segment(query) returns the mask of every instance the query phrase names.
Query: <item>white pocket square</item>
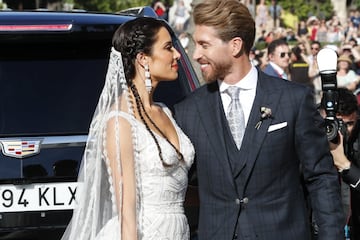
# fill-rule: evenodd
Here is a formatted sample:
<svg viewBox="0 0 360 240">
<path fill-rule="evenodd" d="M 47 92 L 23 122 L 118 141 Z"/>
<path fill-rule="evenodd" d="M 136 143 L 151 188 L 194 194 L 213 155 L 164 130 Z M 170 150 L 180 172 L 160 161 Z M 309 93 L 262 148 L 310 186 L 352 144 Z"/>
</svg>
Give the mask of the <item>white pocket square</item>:
<svg viewBox="0 0 360 240">
<path fill-rule="evenodd" d="M 283 128 L 287 126 L 287 122 L 281 122 L 283 123 L 273 124 L 275 125 L 270 125 L 268 129 L 268 132 L 270 132 Z"/>
</svg>

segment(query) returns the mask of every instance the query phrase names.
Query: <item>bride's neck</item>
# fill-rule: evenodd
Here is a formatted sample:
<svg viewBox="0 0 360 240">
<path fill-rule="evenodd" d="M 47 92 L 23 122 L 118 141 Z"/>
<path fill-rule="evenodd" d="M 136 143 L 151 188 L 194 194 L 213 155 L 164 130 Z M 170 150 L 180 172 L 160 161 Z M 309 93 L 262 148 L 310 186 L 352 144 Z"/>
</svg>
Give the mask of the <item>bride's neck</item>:
<svg viewBox="0 0 360 240">
<path fill-rule="evenodd" d="M 133 83 L 134 83 L 135 86 L 141 101 L 145 108 L 146 109 L 150 109 L 153 104 L 153 93 L 155 89 L 155 87 L 154 86 L 150 93 L 148 93 L 145 87 L 144 81 L 141 79 L 134 79 Z M 134 93 L 131 94 L 134 95 Z"/>
</svg>

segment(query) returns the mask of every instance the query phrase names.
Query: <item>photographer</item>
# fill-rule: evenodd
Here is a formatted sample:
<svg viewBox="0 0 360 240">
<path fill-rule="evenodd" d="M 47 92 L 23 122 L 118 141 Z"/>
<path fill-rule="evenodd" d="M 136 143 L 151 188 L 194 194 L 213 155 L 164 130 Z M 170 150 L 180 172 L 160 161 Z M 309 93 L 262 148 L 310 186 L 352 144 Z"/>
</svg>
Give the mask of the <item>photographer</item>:
<svg viewBox="0 0 360 240">
<path fill-rule="evenodd" d="M 334 163 L 338 170 L 342 180 L 342 184 L 350 187 L 350 204 L 351 208 L 350 212 L 351 216 L 349 223 L 348 223 L 351 227 L 351 239 L 360 239 L 360 164 L 360 125 L 358 117 L 358 106 L 356 97 L 351 91 L 341 88 L 337 88 L 338 96 L 338 107 L 336 115 L 337 119 L 345 125 L 345 128 L 343 134 L 339 130 L 339 142 L 336 144 L 330 141 L 330 146 L 333 157 Z"/>
</svg>

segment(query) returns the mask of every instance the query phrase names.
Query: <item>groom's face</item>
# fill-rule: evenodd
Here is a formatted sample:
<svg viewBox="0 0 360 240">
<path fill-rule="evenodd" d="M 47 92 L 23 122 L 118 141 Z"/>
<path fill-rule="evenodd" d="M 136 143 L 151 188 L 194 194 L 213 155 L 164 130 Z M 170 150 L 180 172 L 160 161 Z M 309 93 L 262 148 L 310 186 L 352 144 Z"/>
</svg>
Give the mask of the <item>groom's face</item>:
<svg viewBox="0 0 360 240">
<path fill-rule="evenodd" d="M 230 44 L 221 40 L 218 36 L 215 29 L 211 27 L 203 25 L 196 25 L 193 37 L 195 42 L 195 49 L 193 57 L 200 65 L 200 67 L 204 80 L 208 83 L 218 80 L 223 80 L 230 71 L 232 66 L 231 59 L 232 56 L 231 51 Z"/>
</svg>

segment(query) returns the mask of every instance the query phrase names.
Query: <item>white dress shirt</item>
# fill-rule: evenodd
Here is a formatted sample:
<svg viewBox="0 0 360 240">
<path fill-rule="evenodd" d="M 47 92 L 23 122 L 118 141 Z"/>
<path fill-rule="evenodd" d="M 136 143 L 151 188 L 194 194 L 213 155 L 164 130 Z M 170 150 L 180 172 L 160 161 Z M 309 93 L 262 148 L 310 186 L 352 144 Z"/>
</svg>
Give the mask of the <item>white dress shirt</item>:
<svg viewBox="0 0 360 240">
<path fill-rule="evenodd" d="M 239 87 L 241 89 L 240 94 L 240 102 L 243 109 L 245 120 L 245 125 L 246 127 L 248 121 L 251 110 L 255 97 L 256 93 L 256 89 L 258 78 L 258 73 L 257 69 L 253 66 L 252 67 L 248 74 L 234 85 L 235 86 Z M 230 85 L 220 80 L 218 80 L 220 94 L 225 113 L 227 116 L 228 109 L 231 101 L 231 97 L 229 95 L 226 91 L 227 89 Z"/>
<path fill-rule="evenodd" d="M 288 80 L 288 77 L 284 70 L 276 64 L 270 61 L 269 63 L 274 69 L 278 74 L 279 76 L 280 77 L 284 79 Z"/>
</svg>

